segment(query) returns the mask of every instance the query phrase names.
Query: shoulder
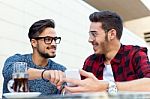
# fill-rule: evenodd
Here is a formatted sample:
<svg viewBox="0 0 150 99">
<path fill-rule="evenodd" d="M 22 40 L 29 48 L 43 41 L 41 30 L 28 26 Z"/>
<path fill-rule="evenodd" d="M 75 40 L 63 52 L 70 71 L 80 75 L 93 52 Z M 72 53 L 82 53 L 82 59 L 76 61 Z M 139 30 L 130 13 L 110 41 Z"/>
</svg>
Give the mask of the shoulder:
<svg viewBox="0 0 150 99">
<path fill-rule="evenodd" d="M 96 54 L 93 54 L 89 56 L 85 59 L 88 60 L 95 60 L 100 58 L 104 56 L 102 55 L 98 54 L 100 55 Z"/>
<path fill-rule="evenodd" d="M 67 68 L 63 65 L 55 62 L 53 60 L 49 59 L 50 64 L 52 67 L 50 68 L 63 71 L 67 70 L 65 69 Z"/>
<path fill-rule="evenodd" d="M 93 55 L 88 56 L 85 61 L 85 63 L 88 63 L 94 61 L 98 61 L 104 58 L 104 55 L 98 54 L 100 55 L 96 54 L 91 54 Z"/>
<path fill-rule="evenodd" d="M 124 50 L 130 50 L 128 51 L 136 53 L 139 52 L 143 52 L 147 54 L 147 50 L 148 51 L 146 47 L 143 47 L 135 45 L 123 45 Z"/>
<path fill-rule="evenodd" d="M 23 55 L 16 53 L 18 54 L 15 54 L 11 56 L 10 56 L 6 59 L 5 63 L 10 62 L 23 61 L 24 61 L 25 57 L 29 54 L 25 54 Z"/>
<path fill-rule="evenodd" d="M 4 64 L 3 68 L 3 72 L 7 71 L 5 72 L 10 71 L 8 72 L 12 71 L 12 67 L 13 63 L 21 61 L 23 61 L 23 57 L 22 59 L 23 55 L 19 54 L 14 54 L 16 55 L 13 55 L 7 58 Z"/>
<path fill-rule="evenodd" d="M 6 60 L 6 61 L 11 60 L 17 60 L 21 58 L 23 56 L 20 54 L 15 54 L 11 56 L 9 56 Z"/>
</svg>

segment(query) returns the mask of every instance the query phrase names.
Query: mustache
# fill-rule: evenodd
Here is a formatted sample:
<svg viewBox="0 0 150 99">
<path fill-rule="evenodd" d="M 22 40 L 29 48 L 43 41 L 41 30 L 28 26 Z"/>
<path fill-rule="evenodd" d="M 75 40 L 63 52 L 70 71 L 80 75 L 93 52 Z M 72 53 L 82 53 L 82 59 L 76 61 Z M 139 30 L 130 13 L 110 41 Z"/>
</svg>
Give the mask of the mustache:
<svg viewBox="0 0 150 99">
<path fill-rule="evenodd" d="M 49 46 L 45 49 L 55 49 L 55 51 L 57 47 L 54 45 L 50 45 L 52 46 Z"/>
</svg>

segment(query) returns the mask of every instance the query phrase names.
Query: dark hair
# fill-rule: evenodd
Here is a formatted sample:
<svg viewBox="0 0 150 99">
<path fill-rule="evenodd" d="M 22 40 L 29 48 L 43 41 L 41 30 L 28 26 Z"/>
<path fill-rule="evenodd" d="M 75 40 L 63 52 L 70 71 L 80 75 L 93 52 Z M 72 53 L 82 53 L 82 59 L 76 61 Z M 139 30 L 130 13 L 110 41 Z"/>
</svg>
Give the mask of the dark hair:
<svg viewBox="0 0 150 99">
<path fill-rule="evenodd" d="M 120 40 L 120 39 L 122 35 L 123 27 L 123 23 L 121 18 L 117 13 L 110 11 L 104 11 L 106 10 L 103 11 L 95 12 L 90 15 L 89 18 L 91 22 L 101 22 L 102 24 L 102 28 L 105 30 L 106 34 L 109 30 L 114 29 L 116 30 L 117 34 L 116 34 L 118 39 Z"/>
<path fill-rule="evenodd" d="M 45 20 L 40 20 L 36 22 L 30 27 L 29 31 L 28 36 L 30 40 L 34 38 L 39 36 L 40 34 L 41 33 L 42 33 L 44 29 L 48 27 L 55 28 L 55 25 L 54 20 L 50 19 L 43 19 Z"/>
</svg>

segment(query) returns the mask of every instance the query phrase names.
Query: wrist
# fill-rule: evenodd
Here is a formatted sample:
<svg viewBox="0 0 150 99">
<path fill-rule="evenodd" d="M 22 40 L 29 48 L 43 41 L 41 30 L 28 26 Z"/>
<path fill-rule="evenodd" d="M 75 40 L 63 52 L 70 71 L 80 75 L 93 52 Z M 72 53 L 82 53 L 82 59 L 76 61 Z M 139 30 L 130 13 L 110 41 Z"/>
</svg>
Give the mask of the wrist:
<svg viewBox="0 0 150 99">
<path fill-rule="evenodd" d="M 108 90 L 109 82 L 108 81 L 104 81 L 105 83 L 104 90 L 107 91 Z"/>
<path fill-rule="evenodd" d="M 107 91 L 109 83 L 108 82 L 103 80 L 99 80 L 99 85 L 98 86 L 100 87 L 96 87 L 99 89 L 95 91 Z"/>
<path fill-rule="evenodd" d="M 47 78 L 46 73 L 48 70 L 44 69 L 41 74 L 41 76 L 42 80 L 47 81 L 49 80 L 45 78 Z"/>
</svg>

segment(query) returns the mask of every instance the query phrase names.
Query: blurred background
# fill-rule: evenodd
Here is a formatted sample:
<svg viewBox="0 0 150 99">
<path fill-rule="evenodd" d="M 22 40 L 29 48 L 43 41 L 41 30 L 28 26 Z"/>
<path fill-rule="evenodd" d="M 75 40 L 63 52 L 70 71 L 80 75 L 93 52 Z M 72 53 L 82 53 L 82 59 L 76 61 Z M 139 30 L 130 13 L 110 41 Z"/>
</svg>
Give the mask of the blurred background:
<svg viewBox="0 0 150 99">
<path fill-rule="evenodd" d="M 32 49 L 28 37 L 28 32 L 29 28 L 34 22 L 38 20 L 50 18 L 55 20 L 56 25 L 56 29 L 57 35 L 62 37 L 62 40 L 57 49 L 57 56 L 53 60 L 64 65 L 68 68 L 82 68 L 82 66 L 86 57 L 93 53 L 92 48 L 88 42 L 88 31 L 90 22 L 88 18 L 90 14 L 96 11 L 101 10 L 110 10 L 115 11 L 122 16 L 124 23 L 124 28 L 123 35 L 121 41 L 124 44 L 130 44 L 144 46 L 150 50 L 149 44 L 150 40 L 149 41 L 150 27 L 150 13 L 149 8 L 147 8 L 141 0 L 0 0 L 0 45 L 1 45 L 0 50 L 0 97 L 2 94 L 2 88 L 3 84 L 2 69 L 5 61 L 8 57 L 17 53 L 24 54 L 28 53 L 32 53 Z"/>
</svg>

